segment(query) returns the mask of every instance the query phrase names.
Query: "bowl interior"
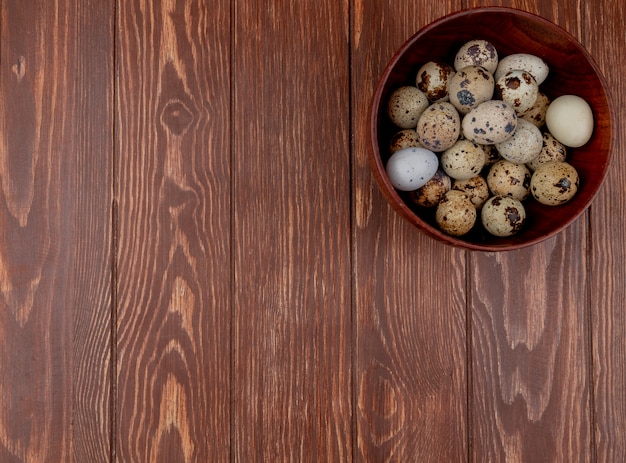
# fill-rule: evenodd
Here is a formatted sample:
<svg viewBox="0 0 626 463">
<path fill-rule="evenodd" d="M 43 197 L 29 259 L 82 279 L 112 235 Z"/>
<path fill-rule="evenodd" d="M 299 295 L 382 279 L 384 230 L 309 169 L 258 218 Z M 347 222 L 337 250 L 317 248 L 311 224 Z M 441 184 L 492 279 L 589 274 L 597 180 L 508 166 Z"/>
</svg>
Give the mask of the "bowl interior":
<svg viewBox="0 0 626 463">
<path fill-rule="evenodd" d="M 612 116 L 607 86 L 598 68 L 589 54 L 573 37 L 556 25 L 538 16 L 517 10 L 494 7 L 467 10 L 444 17 L 425 27 L 408 40 L 394 56 L 384 71 L 373 97 L 371 120 L 373 150 L 372 161 L 375 176 L 383 193 L 400 214 L 419 228 L 436 238 L 458 246 L 480 250 L 503 250 L 524 247 L 546 239 L 561 231 L 585 210 L 601 186 L 609 163 L 614 136 L 611 126 Z M 513 237 L 500 238 L 489 235 L 478 222 L 469 234 L 457 238 L 445 234 L 438 229 L 434 216 L 435 210 L 420 208 L 413 204 L 406 193 L 395 191 L 385 173 L 385 165 L 389 155 L 389 140 L 399 130 L 386 117 L 386 103 L 391 92 L 403 85 L 415 85 L 415 77 L 420 66 L 430 60 L 439 60 L 452 64 L 457 50 L 466 42 L 476 38 L 486 39 L 495 45 L 500 57 L 515 53 L 528 53 L 541 57 L 549 66 L 551 73 L 539 89 L 551 99 L 566 94 L 578 95 L 589 103 L 594 113 L 594 132 L 590 141 L 584 147 L 568 150 L 568 160 L 577 170 L 580 177 L 580 187 L 575 197 L 565 205 L 551 207 L 542 205 L 530 198 L 523 202 L 527 212 L 527 222 L 522 231 Z"/>
</svg>

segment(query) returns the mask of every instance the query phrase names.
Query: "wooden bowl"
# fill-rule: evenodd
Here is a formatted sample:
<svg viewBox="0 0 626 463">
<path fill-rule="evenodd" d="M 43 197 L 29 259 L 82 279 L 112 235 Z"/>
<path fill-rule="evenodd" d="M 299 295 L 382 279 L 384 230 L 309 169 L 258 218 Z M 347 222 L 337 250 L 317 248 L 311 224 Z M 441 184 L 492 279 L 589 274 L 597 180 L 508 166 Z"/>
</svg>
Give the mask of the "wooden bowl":
<svg viewBox="0 0 626 463">
<path fill-rule="evenodd" d="M 575 38 L 558 26 L 539 16 L 511 8 L 487 7 L 466 10 L 443 17 L 420 30 L 399 49 L 388 64 L 376 88 L 371 105 L 371 133 L 372 147 L 370 159 L 376 180 L 383 194 L 397 211 L 420 230 L 437 239 L 449 244 L 473 250 L 496 251 L 517 249 L 548 239 L 565 228 L 584 212 L 597 193 L 606 175 L 615 136 L 610 96 L 606 83 L 592 57 Z M 465 236 L 455 237 L 442 233 L 435 221 L 435 208 L 421 208 L 413 204 L 407 193 L 395 190 L 386 174 L 385 165 L 389 155 L 389 141 L 399 129 L 390 122 L 386 112 L 388 98 L 395 89 L 404 85 L 415 85 L 417 70 L 427 61 L 438 60 L 453 64 L 456 52 L 463 44 L 472 39 L 485 39 L 495 45 L 500 58 L 515 53 L 527 53 L 541 57 L 549 66 L 550 74 L 540 88 L 551 100 L 563 94 L 573 94 L 584 98 L 592 108 L 595 124 L 591 140 L 584 147 L 568 149 L 567 161 L 577 169 L 580 177 L 579 190 L 572 200 L 560 206 L 545 206 L 530 198 L 524 201 L 527 217 L 526 224 L 518 234 L 505 238 L 491 236 L 481 225 L 479 212 L 476 226 Z"/>
</svg>

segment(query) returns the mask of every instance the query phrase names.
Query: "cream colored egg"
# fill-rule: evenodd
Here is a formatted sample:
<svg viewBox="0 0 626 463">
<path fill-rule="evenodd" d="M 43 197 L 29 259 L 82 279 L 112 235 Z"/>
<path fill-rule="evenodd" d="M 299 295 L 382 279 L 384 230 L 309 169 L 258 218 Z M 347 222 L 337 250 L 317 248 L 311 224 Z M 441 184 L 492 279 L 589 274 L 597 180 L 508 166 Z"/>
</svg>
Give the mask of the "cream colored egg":
<svg viewBox="0 0 626 463">
<path fill-rule="evenodd" d="M 582 146 L 588 142 L 592 136 L 594 125 L 594 121 L 592 109 L 584 99 L 575 95 L 563 95 L 553 100 L 549 106 L 546 113 L 546 124 L 549 131 L 556 139 L 565 145 L 573 148 Z"/>
</svg>

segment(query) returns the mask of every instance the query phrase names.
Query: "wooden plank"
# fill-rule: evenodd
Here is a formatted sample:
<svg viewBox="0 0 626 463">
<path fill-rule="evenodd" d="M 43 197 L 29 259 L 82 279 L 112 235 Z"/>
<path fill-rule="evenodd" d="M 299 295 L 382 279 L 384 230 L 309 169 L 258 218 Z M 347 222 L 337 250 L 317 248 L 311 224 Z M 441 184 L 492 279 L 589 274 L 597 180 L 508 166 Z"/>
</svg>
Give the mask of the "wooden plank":
<svg viewBox="0 0 626 463">
<path fill-rule="evenodd" d="M 369 105 L 376 83 L 386 64 L 393 54 L 413 33 L 433 20 L 461 7 L 461 1 L 428 2 L 419 6 L 409 1 L 387 2 L 355 0 L 353 4 L 352 53 L 352 122 L 354 129 L 354 177 L 353 200 L 354 206 L 356 337 L 355 405 L 358 461 L 467 461 L 466 364 L 466 347 L 465 252 L 445 245 L 423 235 L 394 212 L 381 195 L 373 179 L 368 161 L 369 143 Z"/>
<path fill-rule="evenodd" d="M 586 273 L 589 236 L 587 232 L 585 215 L 558 236 L 531 248 L 505 253 L 473 253 L 470 258 L 471 336 L 471 455 L 477 461 L 591 461 L 591 418 L 589 388 L 590 363 Z M 576 36 L 581 29 L 581 13 L 575 1 L 553 8 L 553 4 L 537 1 L 499 2 L 537 13 L 557 23 Z M 483 6 L 494 2 L 473 1 L 467 6 Z"/>
<path fill-rule="evenodd" d="M 309 0 L 294 2 L 235 2 L 234 52 L 234 150 L 233 163 L 235 316 L 234 439 L 235 461 L 350 461 L 352 456 L 351 419 L 350 194 L 348 50 L 348 1 Z"/>
<path fill-rule="evenodd" d="M 626 461 L 626 435 L 623 431 L 626 426 L 626 375 L 623 368 L 626 363 L 626 351 L 624 305 L 626 298 L 626 246 L 624 212 L 626 208 L 626 164 L 622 155 L 626 150 L 626 127 L 624 123 L 626 112 L 626 95 L 622 77 L 626 71 L 626 65 L 621 57 L 624 40 L 623 26 L 626 20 L 626 12 L 621 4 L 607 0 L 598 2 L 587 1 L 583 3 L 585 17 L 583 43 L 592 54 L 604 74 L 611 92 L 614 111 L 614 130 L 616 136 L 612 160 L 605 183 L 591 207 L 592 249 L 590 271 L 590 293 L 592 325 L 593 357 L 594 436 L 597 462 L 613 462 Z"/>
<path fill-rule="evenodd" d="M 110 399 L 110 278 L 112 154 L 113 3 L 87 0 L 69 3 L 58 0 L 1 1 L 0 98 L 0 460 L 4 462 L 83 461 L 105 461 L 109 459 Z"/>
<path fill-rule="evenodd" d="M 230 35 L 230 3 L 224 0 L 212 1 L 137 0 L 118 3 L 116 197 L 119 204 L 119 239 L 117 260 L 118 328 L 117 460 L 126 462 L 169 461 L 228 461 L 230 453 L 230 335 L 231 301 L 230 240 L 230 76 L 229 57 Z"/>
</svg>

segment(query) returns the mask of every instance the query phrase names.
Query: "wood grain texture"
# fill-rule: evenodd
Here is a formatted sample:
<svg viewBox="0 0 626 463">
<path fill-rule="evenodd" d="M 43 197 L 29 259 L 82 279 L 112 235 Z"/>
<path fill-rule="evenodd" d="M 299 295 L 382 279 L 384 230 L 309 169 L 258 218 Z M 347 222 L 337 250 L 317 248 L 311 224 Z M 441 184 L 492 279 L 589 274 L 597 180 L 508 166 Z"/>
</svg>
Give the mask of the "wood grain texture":
<svg viewBox="0 0 626 463">
<path fill-rule="evenodd" d="M 119 203 L 119 238 L 117 274 L 118 313 L 117 460 L 127 462 L 227 461 L 230 454 L 230 319 L 231 315 L 230 236 L 230 114 L 229 85 L 230 9 L 227 1 L 139 0 L 118 3 L 117 96 L 116 197 Z"/>
<path fill-rule="evenodd" d="M 623 159 L 626 148 L 626 94 L 622 77 L 626 71 L 626 65 L 621 57 L 624 40 L 623 24 L 626 20 L 626 10 L 624 4 L 607 0 L 600 2 L 584 2 L 584 45 L 590 50 L 604 74 L 612 91 L 615 126 L 617 137 L 610 169 L 603 188 L 591 209 L 592 248 L 590 272 L 590 291 L 592 326 L 594 421 L 594 433 L 597 462 L 613 462 L 626 461 L 626 395 L 626 375 L 624 368 L 626 361 L 626 340 L 624 336 L 625 317 L 623 307 L 626 300 L 626 247 L 625 223 L 626 199 L 626 164 Z"/>
<path fill-rule="evenodd" d="M 460 8 L 460 2 L 447 1 L 420 8 L 413 2 L 381 2 L 354 0 L 351 57 L 354 141 L 353 146 L 353 203 L 356 324 L 355 403 L 357 443 L 357 461 L 467 461 L 466 362 L 465 252 L 444 245 L 424 236 L 393 211 L 377 189 L 368 162 L 368 151 L 370 147 L 369 106 L 377 80 L 393 53 L 416 31 L 438 17 Z"/>
<path fill-rule="evenodd" d="M 234 461 L 350 461 L 352 457 L 351 408 L 350 198 L 348 42 L 348 1 L 307 0 L 296 2 L 235 2 L 233 89 L 234 141 L 233 173 L 234 229 L 234 349 L 235 355 L 234 398 Z"/>
<path fill-rule="evenodd" d="M 110 244 L 112 94 L 113 5 L 109 2 L 79 1 L 71 6 L 62 1 L 29 1 L 1 1 L 0 94 L 0 462 L 107 461 L 109 453 L 110 403 Z"/>
<path fill-rule="evenodd" d="M 586 229 L 587 219 L 586 214 L 558 236 L 529 249 L 500 254 L 473 254 L 470 260 L 471 334 L 472 341 L 470 398 L 472 431 L 472 457 L 478 461 L 591 461 L 591 416 L 589 384 L 590 365 L 587 285 L 586 274 L 589 237 Z M 577 2 L 556 4 L 537 1 L 509 1 L 500 3 L 539 14 L 563 27 L 575 36 L 580 35 L 582 21 Z M 494 2 L 470 1 L 467 6 L 485 6 Z"/>
</svg>

